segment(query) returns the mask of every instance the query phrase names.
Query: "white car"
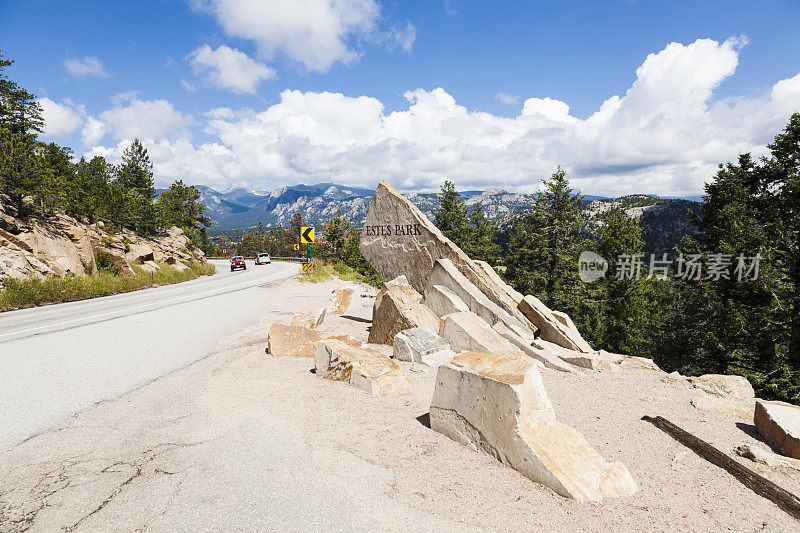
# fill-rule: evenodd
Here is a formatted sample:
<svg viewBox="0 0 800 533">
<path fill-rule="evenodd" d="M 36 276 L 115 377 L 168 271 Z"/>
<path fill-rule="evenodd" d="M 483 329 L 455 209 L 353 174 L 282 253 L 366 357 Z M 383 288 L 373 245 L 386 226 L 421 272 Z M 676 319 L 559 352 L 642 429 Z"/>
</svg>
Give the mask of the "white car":
<svg viewBox="0 0 800 533">
<path fill-rule="evenodd" d="M 255 260 L 255 264 L 257 265 L 264 264 L 269 264 L 271 263 L 271 259 L 268 253 L 261 253 L 256 256 Z"/>
</svg>

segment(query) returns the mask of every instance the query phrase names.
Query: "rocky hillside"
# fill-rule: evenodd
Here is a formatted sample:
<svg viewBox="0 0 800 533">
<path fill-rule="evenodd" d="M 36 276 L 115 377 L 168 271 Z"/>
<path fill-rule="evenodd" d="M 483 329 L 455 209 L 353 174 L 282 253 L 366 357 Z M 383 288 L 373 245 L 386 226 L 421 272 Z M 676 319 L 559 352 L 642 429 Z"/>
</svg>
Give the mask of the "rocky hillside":
<svg viewBox="0 0 800 533">
<path fill-rule="evenodd" d="M 194 260 L 203 260 L 203 253 L 200 249 L 188 249 L 188 239 L 180 228 L 174 227 L 157 239 L 150 239 L 139 236 L 127 230 L 111 233 L 106 231 L 102 223 L 87 225 L 65 215 L 57 214 L 44 218 L 32 216 L 23 221 L 7 208 L 0 196 L 0 278 L 7 277 L 17 278 L 73 275 L 83 277 L 97 272 L 98 267 L 110 266 L 122 273 L 131 276 L 135 275 L 134 265 L 146 271 L 153 271 L 161 268 L 159 264 L 169 264 L 180 270 L 188 269 L 187 262 Z"/>
<path fill-rule="evenodd" d="M 689 219 L 689 212 L 699 213 L 699 203 L 691 200 L 681 199 L 664 199 L 648 195 L 631 195 L 609 199 L 602 198 L 592 200 L 584 204 L 584 213 L 585 221 L 580 232 L 587 238 L 592 239 L 598 236 L 603 224 L 601 219 L 604 214 L 611 211 L 622 211 L 628 216 L 636 219 L 643 230 L 644 254 L 657 254 L 669 252 L 685 236 L 693 235 L 695 230 Z M 497 241 L 501 246 L 506 247 L 514 227 L 520 222 L 521 214 L 518 212 L 497 220 Z"/>
<path fill-rule="evenodd" d="M 668 252 L 686 236 L 694 235 L 695 230 L 689 219 L 689 212 L 699 213 L 699 202 L 682 199 L 663 199 L 647 195 L 631 195 L 612 199 L 597 199 L 586 204 L 584 212 L 586 219 L 582 232 L 589 238 L 597 236 L 603 225 L 601 219 L 602 215 L 610 211 L 623 211 L 627 216 L 637 219 L 643 231 L 644 247 L 644 254 L 659 254 Z"/>
</svg>

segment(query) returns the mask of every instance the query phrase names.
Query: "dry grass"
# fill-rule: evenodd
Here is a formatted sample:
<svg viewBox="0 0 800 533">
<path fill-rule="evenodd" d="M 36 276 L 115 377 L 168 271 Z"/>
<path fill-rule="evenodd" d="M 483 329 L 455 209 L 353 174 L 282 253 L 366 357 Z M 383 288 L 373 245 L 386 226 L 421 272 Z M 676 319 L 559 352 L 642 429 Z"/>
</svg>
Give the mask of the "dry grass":
<svg viewBox="0 0 800 533">
<path fill-rule="evenodd" d="M 53 303 L 81 300 L 137 290 L 154 286 L 177 283 L 190 280 L 200 276 L 214 274 L 215 268 L 210 263 L 191 262 L 188 269 L 182 272 L 167 264 L 160 264 L 161 270 L 154 272 L 148 272 L 134 266 L 136 277 L 130 277 L 102 271 L 93 276 L 87 277 L 70 276 L 63 278 L 28 278 L 24 279 L 6 278 L 1 280 L 2 288 L 0 295 L 0 311 L 4 311 Z"/>
</svg>

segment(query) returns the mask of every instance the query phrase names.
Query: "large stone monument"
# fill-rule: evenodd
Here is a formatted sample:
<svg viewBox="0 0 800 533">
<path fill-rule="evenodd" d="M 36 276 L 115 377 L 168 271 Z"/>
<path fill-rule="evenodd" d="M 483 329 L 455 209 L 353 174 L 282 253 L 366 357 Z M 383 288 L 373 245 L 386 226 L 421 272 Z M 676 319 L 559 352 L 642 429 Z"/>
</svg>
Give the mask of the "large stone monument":
<svg viewBox="0 0 800 533">
<path fill-rule="evenodd" d="M 359 248 L 363 255 L 384 280 L 392 280 L 404 274 L 412 287 L 422 294 L 426 291 L 428 280 L 438 259 L 449 259 L 461 273 L 487 297 L 505 311 L 523 321 L 527 322 L 507 289 L 498 284 L 498 280 L 486 272 L 483 266 L 473 261 L 462 250 L 446 237 L 439 230 L 420 210 L 384 180 L 376 188 L 362 232 Z"/>
</svg>

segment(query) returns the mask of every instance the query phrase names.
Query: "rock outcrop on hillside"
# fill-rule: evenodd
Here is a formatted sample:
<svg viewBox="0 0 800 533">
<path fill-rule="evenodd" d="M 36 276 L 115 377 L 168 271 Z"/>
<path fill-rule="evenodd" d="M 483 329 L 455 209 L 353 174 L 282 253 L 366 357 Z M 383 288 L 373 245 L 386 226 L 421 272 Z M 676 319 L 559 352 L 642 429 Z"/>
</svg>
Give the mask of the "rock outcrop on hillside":
<svg viewBox="0 0 800 533">
<path fill-rule="evenodd" d="M 187 268 L 187 263 L 193 260 L 204 260 L 204 253 L 198 249 L 188 249 L 188 239 L 179 227 L 173 227 L 157 239 L 144 238 L 128 230 L 111 233 L 105 230 L 102 222 L 88 225 L 64 214 L 54 214 L 47 217 L 31 216 L 24 220 L 19 218 L 9 209 L 5 209 L 0 197 L 0 278 L 7 277 L 17 278 L 54 276 L 61 277 L 69 275 L 83 277 L 98 271 L 98 256 L 115 265 L 121 273 L 132 276 L 136 275 L 133 266 L 137 265 L 147 272 L 160 269 L 159 263 L 171 264 L 180 270 Z"/>
</svg>

